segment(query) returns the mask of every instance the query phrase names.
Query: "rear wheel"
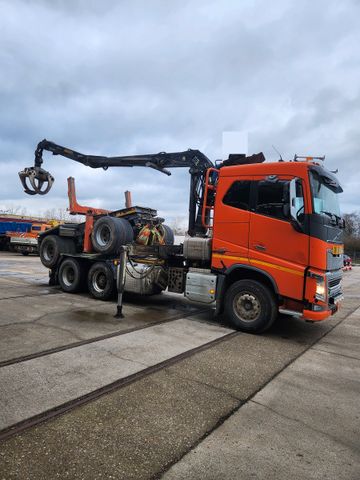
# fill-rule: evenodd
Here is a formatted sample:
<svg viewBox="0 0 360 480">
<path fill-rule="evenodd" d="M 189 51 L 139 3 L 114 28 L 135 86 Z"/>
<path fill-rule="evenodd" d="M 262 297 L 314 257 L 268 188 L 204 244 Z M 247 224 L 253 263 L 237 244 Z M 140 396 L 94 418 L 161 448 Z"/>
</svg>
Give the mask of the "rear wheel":
<svg viewBox="0 0 360 480">
<path fill-rule="evenodd" d="M 61 263 L 58 276 L 59 283 L 63 291 L 70 293 L 74 293 L 80 291 L 84 285 L 84 281 L 85 271 L 80 262 L 73 258 L 67 258 Z"/>
<path fill-rule="evenodd" d="M 74 241 L 70 239 L 66 239 L 56 235 L 47 235 L 41 242 L 39 251 L 40 259 L 44 266 L 51 268 L 55 266 L 58 262 L 60 258 L 60 253 L 75 253 L 76 249 Z"/>
<path fill-rule="evenodd" d="M 259 333 L 265 331 L 272 325 L 276 318 L 277 314 L 277 308 L 273 292 L 261 283 L 254 280 L 239 280 L 230 286 L 226 294 L 225 301 L 225 313 L 235 328 L 247 332 Z"/>
<path fill-rule="evenodd" d="M 112 269 L 104 262 L 97 262 L 93 264 L 88 273 L 87 283 L 89 292 L 94 298 L 102 300 L 107 300 L 113 297 L 116 289 L 115 281 Z"/>
</svg>

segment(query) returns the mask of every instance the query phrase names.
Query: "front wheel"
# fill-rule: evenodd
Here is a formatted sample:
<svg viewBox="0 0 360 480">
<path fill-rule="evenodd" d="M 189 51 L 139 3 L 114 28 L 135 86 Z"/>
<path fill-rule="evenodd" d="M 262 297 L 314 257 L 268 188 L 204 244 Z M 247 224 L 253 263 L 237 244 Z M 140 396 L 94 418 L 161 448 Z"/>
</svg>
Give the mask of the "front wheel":
<svg viewBox="0 0 360 480">
<path fill-rule="evenodd" d="M 225 302 L 225 314 L 237 330 L 254 333 L 260 333 L 270 328 L 277 316 L 277 307 L 273 292 L 261 283 L 254 280 L 239 280 L 231 285 L 226 293 Z"/>
</svg>

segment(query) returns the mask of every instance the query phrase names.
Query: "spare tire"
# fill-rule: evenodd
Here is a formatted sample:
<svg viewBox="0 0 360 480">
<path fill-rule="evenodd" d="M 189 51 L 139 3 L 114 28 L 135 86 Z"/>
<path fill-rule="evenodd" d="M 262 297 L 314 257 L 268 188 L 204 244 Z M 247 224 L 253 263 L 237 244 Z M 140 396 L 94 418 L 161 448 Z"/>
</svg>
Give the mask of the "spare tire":
<svg viewBox="0 0 360 480">
<path fill-rule="evenodd" d="M 61 253 L 76 253 L 76 249 L 74 241 L 70 239 L 66 239 L 56 235 L 47 235 L 41 242 L 39 251 L 40 259 L 44 266 L 51 268 L 55 266 L 59 260 Z"/>
<path fill-rule="evenodd" d="M 162 224 L 159 226 L 159 230 L 163 236 L 165 245 L 173 245 L 174 243 L 174 233 L 172 229 L 168 226 L 164 224 Z"/>
<path fill-rule="evenodd" d="M 108 216 L 105 216 L 98 219 L 95 224 L 91 236 L 92 244 L 96 252 L 106 254 L 117 254 L 121 245 L 125 245 L 132 242 L 134 237 L 132 228 L 129 222 L 125 219 Z"/>
<path fill-rule="evenodd" d="M 78 260 L 74 258 L 67 258 L 62 261 L 59 270 L 59 283 L 63 291 L 71 293 L 77 292 L 83 288 L 84 284 L 84 279 L 86 270 L 82 266 Z"/>
</svg>

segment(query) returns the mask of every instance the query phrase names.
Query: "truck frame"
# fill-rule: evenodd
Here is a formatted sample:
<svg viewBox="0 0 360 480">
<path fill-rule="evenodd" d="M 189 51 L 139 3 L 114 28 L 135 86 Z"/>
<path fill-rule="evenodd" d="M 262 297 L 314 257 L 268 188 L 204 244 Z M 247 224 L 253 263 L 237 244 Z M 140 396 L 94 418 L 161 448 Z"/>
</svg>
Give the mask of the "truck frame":
<svg viewBox="0 0 360 480">
<path fill-rule="evenodd" d="M 50 281 L 61 285 L 64 291 L 77 292 L 86 282 L 89 291 L 95 298 L 106 299 L 114 295 L 116 271 L 121 248 L 128 244 L 125 290 L 143 294 L 154 294 L 166 289 L 184 295 L 191 301 L 215 305 L 216 314 L 224 313 L 236 328 L 248 332 L 263 332 L 271 326 L 279 312 L 295 315 L 311 322 L 325 319 L 336 312 L 342 299 L 342 234 L 344 223 L 339 214 L 337 195 L 342 189 L 334 174 L 323 168 L 323 158 L 295 156 L 294 161 L 266 162 L 262 153 L 249 156 L 234 154 L 215 165 L 200 151 L 191 149 L 183 152 L 111 157 L 85 155 L 43 139 L 37 146 L 34 165 L 18 173 L 27 194 L 47 194 L 55 178 L 42 168 L 44 150 L 63 156 L 93 168 L 147 166 L 169 175 L 169 168 L 188 167 L 190 176 L 189 222 L 187 235 L 182 245 L 173 245 L 173 234 L 155 210 L 128 205 L 125 209 L 109 211 L 80 206 L 76 200 L 74 180 L 68 178 L 70 213 L 86 215 L 85 223 L 61 225 L 39 235 L 40 260 L 50 269 Z"/>
</svg>

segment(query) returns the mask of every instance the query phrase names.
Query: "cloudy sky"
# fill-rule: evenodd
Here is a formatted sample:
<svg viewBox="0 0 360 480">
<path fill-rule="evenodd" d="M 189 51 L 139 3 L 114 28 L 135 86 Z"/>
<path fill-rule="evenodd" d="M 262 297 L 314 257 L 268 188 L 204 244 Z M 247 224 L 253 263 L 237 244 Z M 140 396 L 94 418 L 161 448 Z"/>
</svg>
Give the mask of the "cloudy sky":
<svg viewBox="0 0 360 480">
<path fill-rule="evenodd" d="M 33 153 L 37 143 L 44 138 L 85 153 L 111 155 L 176 151 L 197 147 L 214 160 L 221 157 L 223 131 L 249 130 L 249 153 L 264 151 L 267 160 L 278 160 L 272 144 L 288 159 L 297 154 L 325 155 L 328 169 L 337 169 L 345 191 L 341 199 L 343 212 L 360 211 L 360 27 L 360 2 L 356 0 L 301 0 L 293 1 L 243 0 L 122 0 L 0 0 L 0 210 L 20 205 L 35 215 L 51 208 L 67 207 L 66 179 L 70 174 L 76 178 L 78 195 L 81 202 L 112 209 L 123 207 L 125 189 L 132 190 L 135 204 L 157 208 L 162 215 L 172 218 L 186 216 L 188 197 L 188 173 L 177 169 L 170 178 L 149 169 L 114 169 L 106 171 L 93 170 L 63 158 L 47 156 L 43 166 L 57 178 L 53 188 L 46 197 L 31 197 L 24 194 L 17 175 L 18 170 L 33 164 Z"/>
</svg>

